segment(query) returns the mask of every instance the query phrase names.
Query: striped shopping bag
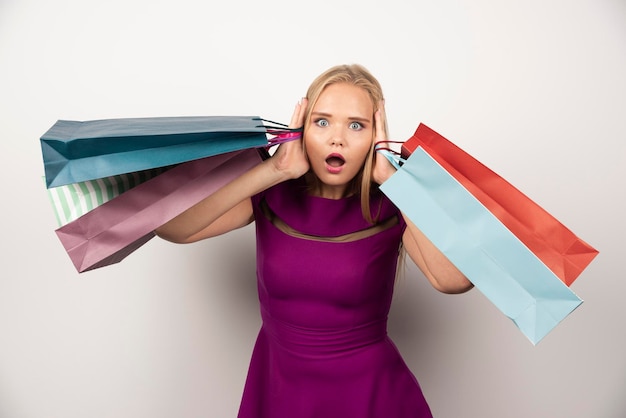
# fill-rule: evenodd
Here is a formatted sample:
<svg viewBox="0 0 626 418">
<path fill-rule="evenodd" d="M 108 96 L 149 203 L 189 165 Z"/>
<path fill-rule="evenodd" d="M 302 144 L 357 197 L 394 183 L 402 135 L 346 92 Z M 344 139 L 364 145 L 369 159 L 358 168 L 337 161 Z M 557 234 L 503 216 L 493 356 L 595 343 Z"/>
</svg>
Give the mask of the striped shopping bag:
<svg viewBox="0 0 626 418">
<path fill-rule="evenodd" d="M 60 186 L 47 189 L 49 198 L 53 207 L 58 226 L 63 226 L 75 220 L 81 216 L 110 200 L 156 176 L 165 172 L 172 167 L 162 167 L 158 168 L 117 175 Z"/>
</svg>

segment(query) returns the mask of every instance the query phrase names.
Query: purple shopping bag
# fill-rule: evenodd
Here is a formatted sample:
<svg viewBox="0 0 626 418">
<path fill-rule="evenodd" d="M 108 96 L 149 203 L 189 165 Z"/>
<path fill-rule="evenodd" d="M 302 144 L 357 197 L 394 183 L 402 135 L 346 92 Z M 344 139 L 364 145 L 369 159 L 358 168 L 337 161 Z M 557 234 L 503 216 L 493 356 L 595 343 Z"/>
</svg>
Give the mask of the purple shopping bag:
<svg viewBox="0 0 626 418">
<path fill-rule="evenodd" d="M 260 150 L 246 149 L 183 163 L 158 176 L 147 181 L 109 201 L 55 231 L 79 273 L 119 262 L 155 236 L 154 230 L 210 195 L 262 161 Z"/>
</svg>

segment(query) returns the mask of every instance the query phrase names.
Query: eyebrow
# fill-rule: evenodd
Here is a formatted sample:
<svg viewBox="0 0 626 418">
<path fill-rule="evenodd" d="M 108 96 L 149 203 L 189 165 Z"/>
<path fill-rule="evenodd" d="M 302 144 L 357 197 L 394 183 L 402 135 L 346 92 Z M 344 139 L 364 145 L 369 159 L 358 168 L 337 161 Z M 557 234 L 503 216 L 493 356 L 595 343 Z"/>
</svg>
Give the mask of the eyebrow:
<svg viewBox="0 0 626 418">
<path fill-rule="evenodd" d="M 366 118 L 358 116 L 352 116 L 347 118 L 350 120 L 353 120 L 362 122 L 366 122 L 371 123 L 372 120 L 370 118 Z M 332 117 L 333 115 L 329 113 L 323 112 L 315 111 L 310 114 L 312 115 L 326 117 Z"/>
</svg>

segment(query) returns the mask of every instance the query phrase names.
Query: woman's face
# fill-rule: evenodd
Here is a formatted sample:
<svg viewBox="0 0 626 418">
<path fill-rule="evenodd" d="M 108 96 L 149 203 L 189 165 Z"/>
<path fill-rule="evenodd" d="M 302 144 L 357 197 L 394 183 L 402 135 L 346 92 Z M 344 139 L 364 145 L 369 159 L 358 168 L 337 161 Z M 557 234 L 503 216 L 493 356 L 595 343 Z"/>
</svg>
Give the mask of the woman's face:
<svg viewBox="0 0 626 418">
<path fill-rule="evenodd" d="M 311 169 L 319 179 L 321 189 L 317 191 L 320 196 L 333 199 L 344 197 L 348 185 L 362 168 L 373 141 L 373 116 L 374 110 L 372 101 L 368 93 L 362 88 L 346 83 L 338 83 L 330 85 L 324 89 L 312 110 L 308 124 L 305 128 L 304 140 Z"/>
</svg>

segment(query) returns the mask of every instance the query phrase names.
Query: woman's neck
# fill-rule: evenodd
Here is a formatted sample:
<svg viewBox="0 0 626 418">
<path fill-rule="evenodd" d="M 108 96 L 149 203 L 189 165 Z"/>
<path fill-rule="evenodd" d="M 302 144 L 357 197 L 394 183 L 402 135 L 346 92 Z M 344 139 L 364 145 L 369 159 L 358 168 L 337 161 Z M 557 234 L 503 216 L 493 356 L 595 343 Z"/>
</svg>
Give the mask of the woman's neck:
<svg viewBox="0 0 626 418">
<path fill-rule="evenodd" d="M 314 173 L 310 172 L 305 175 L 305 180 L 308 188 L 308 192 L 310 195 L 329 199 L 336 200 L 348 197 L 354 194 L 354 189 L 351 184 L 335 185 L 329 185 L 322 182 L 316 177 Z"/>
</svg>

